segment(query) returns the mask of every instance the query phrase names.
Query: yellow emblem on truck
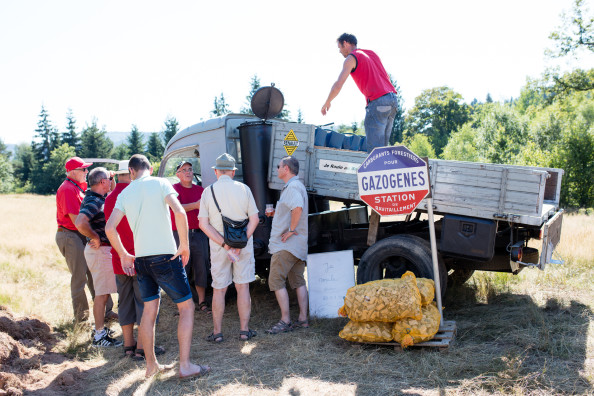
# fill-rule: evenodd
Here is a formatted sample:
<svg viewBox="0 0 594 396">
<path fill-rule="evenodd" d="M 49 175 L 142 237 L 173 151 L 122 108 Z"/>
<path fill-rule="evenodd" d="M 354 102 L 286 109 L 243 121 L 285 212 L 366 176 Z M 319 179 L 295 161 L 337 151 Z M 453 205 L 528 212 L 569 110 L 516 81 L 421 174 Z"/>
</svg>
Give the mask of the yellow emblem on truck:
<svg viewBox="0 0 594 396">
<path fill-rule="evenodd" d="M 299 142 L 293 130 L 291 129 L 284 139 L 283 144 L 283 146 L 288 155 L 291 156 L 297 148 L 299 146 Z"/>
</svg>

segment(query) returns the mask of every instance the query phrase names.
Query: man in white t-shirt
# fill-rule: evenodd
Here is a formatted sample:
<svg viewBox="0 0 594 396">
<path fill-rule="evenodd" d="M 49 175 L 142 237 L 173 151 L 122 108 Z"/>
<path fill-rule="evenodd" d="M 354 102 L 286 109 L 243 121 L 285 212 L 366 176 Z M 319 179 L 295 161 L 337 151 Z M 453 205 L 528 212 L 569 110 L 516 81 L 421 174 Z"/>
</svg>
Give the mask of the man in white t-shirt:
<svg viewBox="0 0 594 396">
<path fill-rule="evenodd" d="M 139 330 L 139 336 L 144 346 L 147 365 L 146 377 L 150 377 L 158 372 L 173 367 L 158 364 L 154 351 L 154 332 L 156 320 L 159 309 L 161 287 L 177 305 L 179 312 L 178 336 L 180 355 L 179 377 L 183 378 L 200 376 L 209 372 L 211 367 L 192 364 L 189 359 L 195 309 L 190 288 L 184 268 L 189 259 L 188 226 L 185 212 L 177 198 L 177 193 L 167 179 L 150 177 L 152 169 L 148 160 L 144 155 L 134 154 L 128 164 L 132 181 L 128 187 L 118 196 L 115 206 L 106 226 L 106 232 L 112 246 L 120 255 L 123 271 L 129 276 L 133 276 L 136 272 L 144 305 L 144 309 Z M 120 240 L 116 227 L 125 215 L 133 233 L 136 257 L 128 253 Z M 169 207 L 173 210 L 181 244 L 177 250 L 172 231 Z"/>
</svg>

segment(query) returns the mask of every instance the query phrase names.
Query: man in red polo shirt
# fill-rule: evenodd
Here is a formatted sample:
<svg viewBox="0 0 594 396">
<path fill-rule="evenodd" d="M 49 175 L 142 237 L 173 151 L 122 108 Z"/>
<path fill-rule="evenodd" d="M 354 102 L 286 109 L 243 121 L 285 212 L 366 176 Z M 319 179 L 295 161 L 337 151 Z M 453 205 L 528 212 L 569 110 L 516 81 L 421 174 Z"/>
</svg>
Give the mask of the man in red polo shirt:
<svg viewBox="0 0 594 396">
<path fill-rule="evenodd" d="M 56 196 L 58 229 L 56 235 L 56 242 L 61 253 L 64 257 L 71 275 L 71 295 L 75 320 L 84 321 L 88 320 L 89 307 L 84 288 L 86 283 L 93 299 L 95 296 L 91 274 L 87 266 L 84 255 L 84 249 L 86 242 L 86 238 L 80 234 L 74 224 L 87 188 L 86 177 L 89 167 L 93 163 L 87 163 L 78 157 L 72 157 L 65 164 L 67 178 L 58 189 Z M 113 303 L 110 297 L 106 306 L 106 319 L 112 319 L 118 316 L 112 311 Z"/>
<path fill-rule="evenodd" d="M 206 302 L 206 290 L 210 270 L 209 253 L 209 245 L 208 238 L 199 227 L 198 215 L 200 204 L 200 199 L 204 190 L 201 186 L 192 183 L 194 176 L 192 163 L 185 161 L 181 161 L 176 168 L 176 175 L 180 181 L 172 186 L 178 194 L 178 198 L 184 209 L 188 220 L 190 252 L 190 259 L 186 270 L 190 269 L 189 279 L 193 278 L 198 300 L 197 310 L 206 313 L 210 313 L 211 309 Z M 179 246 L 179 237 L 177 231 L 174 214 L 170 209 L 173 233 L 177 245 Z"/>
</svg>

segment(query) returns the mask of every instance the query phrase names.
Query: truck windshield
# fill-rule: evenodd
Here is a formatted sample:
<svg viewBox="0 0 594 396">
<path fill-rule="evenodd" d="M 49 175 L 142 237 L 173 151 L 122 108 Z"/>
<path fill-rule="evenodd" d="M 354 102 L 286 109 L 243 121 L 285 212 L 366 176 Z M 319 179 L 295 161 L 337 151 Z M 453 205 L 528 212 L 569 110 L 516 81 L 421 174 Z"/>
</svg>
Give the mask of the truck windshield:
<svg viewBox="0 0 594 396">
<path fill-rule="evenodd" d="M 181 152 L 181 154 L 170 157 L 165 164 L 161 163 L 161 166 L 166 166 L 161 173 L 163 177 L 167 178 L 172 184 L 178 183 L 179 179 L 176 175 L 176 169 L 180 162 L 185 161 L 190 162 L 192 165 L 194 176 L 193 183 L 200 185 L 202 184 L 200 161 L 196 156 L 188 156 Z"/>
</svg>

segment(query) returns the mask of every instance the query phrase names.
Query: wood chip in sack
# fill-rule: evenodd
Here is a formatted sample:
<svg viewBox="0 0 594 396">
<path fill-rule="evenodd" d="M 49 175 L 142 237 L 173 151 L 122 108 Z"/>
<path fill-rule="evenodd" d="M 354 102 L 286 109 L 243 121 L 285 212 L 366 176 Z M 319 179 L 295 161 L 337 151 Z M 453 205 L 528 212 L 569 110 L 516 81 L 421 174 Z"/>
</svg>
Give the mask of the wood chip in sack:
<svg viewBox="0 0 594 396">
<path fill-rule="evenodd" d="M 409 319 L 402 319 L 393 323 L 392 332 L 393 340 L 400 343 L 403 348 L 405 348 L 414 344 L 430 340 L 438 332 L 440 324 L 440 316 L 439 311 L 435 303 L 433 303 L 422 307 L 423 317 L 421 320 Z"/>
<path fill-rule="evenodd" d="M 392 340 L 392 323 L 382 322 L 361 322 L 349 321 L 345 327 L 339 332 L 339 336 L 345 340 L 357 342 L 388 342 Z"/>
<path fill-rule="evenodd" d="M 387 322 L 392 322 L 404 318 L 422 319 L 421 306 L 421 295 L 418 288 L 415 276 L 412 272 L 408 271 L 399 279 L 387 279 L 369 282 L 364 284 L 355 286 L 349 289 L 345 298 L 345 305 L 338 312 L 345 312 L 351 320 L 359 322 L 372 322 L 376 321 Z"/>
<path fill-rule="evenodd" d="M 431 279 L 421 278 L 417 278 L 417 285 L 419 289 L 421 296 L 421 304 L 424 306 L 429 304 L 433 302 L 435 295 L 435 282 Z"/>
</svg>

